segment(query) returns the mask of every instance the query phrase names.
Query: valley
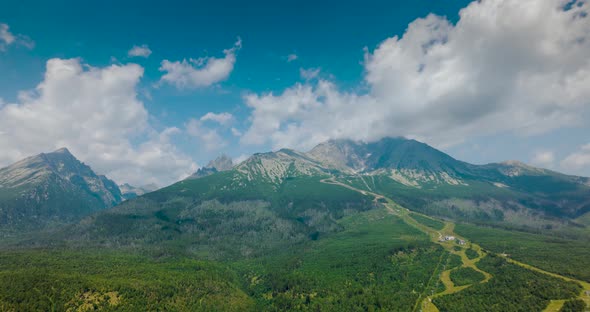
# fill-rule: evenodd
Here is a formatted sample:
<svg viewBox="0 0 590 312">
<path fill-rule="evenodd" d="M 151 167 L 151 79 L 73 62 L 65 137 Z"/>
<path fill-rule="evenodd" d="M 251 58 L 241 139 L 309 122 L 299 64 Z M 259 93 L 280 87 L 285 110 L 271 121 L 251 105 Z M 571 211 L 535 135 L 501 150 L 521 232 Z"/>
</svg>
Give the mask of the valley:
<svg viewBox="0 0 590 312">
<path fill-rule="evenodd" d="M 335 179 L 323 179 L 322 183 L 329 183 L 339 185 L 346 188 L 351 189 L 363 194 L 370 194 L 374 196 L 376 201 L 385 201 L 384 205 L 389 213 L 398 216 L 408 224 L 428 235 L 433 243 L 440 244 L 448 253 L 460 256 L 462 263 L 460 267 L 451 268 L 446 270 L 443 265 L 443 271 L 429 279 L 428 284 L 435 283 L 442 283 L 444 286 L 444 290 L 430 295 L 422 294 L 417 301 L 415 306 L 412 311 L 418 311 L 431 312 L 440 311 L 433 302 L 435 298 L 456 293 L 474 285 L 475 283 L 468 283 L 461 285 L 457 285 L 452 281 L 450 277 L 452 273 L 464 268 L 468 268 L 480 273 L 484 278 L 476 282 L 478 283 L 487 283 L 493 276 L 477 267 L 476 263 L 488 255 L 505 258 L 508 263 L 514 264 L 526 269 L 578 284 L 582 288 L 576 298 L 585 302 L 586 306 L 590 307 L 590 283 L 549 272 L 543 270 L 533 266 L 510 258 L 505 253 L 499 254 L 494 254 L 484 250 L 478 245 L 472 242 L 468 242 L 460 246 L 455 242 L 461 239 L 454 231 L 455 224 L 448 221 L 444 222 L 443 229 L 435 229 L 426 224 L 435 224 L 438 222 L 427 216 L 411 212 L 407 209 L 400 206 L 390 199 L 378 194 L 368 192 L 334 180 Z M 552 299 L 544 311 L 560 311 L 566 300 L 564 299 Z M 466 254 L 466 250 L 472 250 L 477 253 L 477 257 L 469 258 Z M 453 237 L 453 240 L 443 240 L 442 237 Z M 423 221 L 419 222 L 413 216 L 417 216 Z M 442 265 L 439 261 L 437 268 Z"/>
<path fill-rule="evenodd" d="M 130 253 L 96 249 L 50 249 L 14 250 L 0 256 L 0 279 L 5 286 L 0 289 L 0 307 L 6 310 L 17 307 L 34 307 L 61 310 L 69 309 L 85 311 L 85 306 L 91 305 L 106 311 L 132 311 L 137 304 L 156 310 L 161 309 L 199 310 L 255 311 L 292 310 L 308 311 L 320 308 L 324 311 L 359 310 L 371 305 L 378 310 L 401 311 L 452 311 L 463 310 L 458 305 L 465 299 L 460 295 L 471 290 L 470 297 L 502 307 L 498 297 L 490 297 L 480 285 L 490 285 L 499 278 L 527 276 L 564 289 L 554 295 L 516 285 L 511 289 L 520 294 L 527 293 L 537 299 L 546 311 L 557 311 L 568 300 L 579 298 L 588 300 L 579 284 L 588 290 L 588 283 L 544 271 L 530 265 L 484 250 L 469 238 L 456 234 L 454 222 L 437 220 L 408 210 L 386 197 L 365 191 L 332 179 L 325 179 L 321 183 L 334 185 L 374 197 L 373 201 L 383 203 L 382 207 L 344 218 L 338 222 L 344 229 L 315 241 L 281 249 L 278 253 L 250 259 L 216 262 L 192 260 L 184 256 Z M 463 268 L 471 268 L 485 277 L 463 285 L 455 285 L 453 274 Z M 455 241 L 440 241 L 445 235 L 468 241 L 461 246 Z M 528 306 L 526 301 L 513 297 L 512 307 Z M 25 285 L 35 283 L 53 292 L 37 289 L 27 290 Z M 487 307 L 480 310 L 473 304 L 469 311 L 491 311 Z M 489 286 L 498 293 L 502 284 Z M 476 257 L 468 257 L 467 250 L 475 251 Z M 504 272 L 501 268 L 507 266 L 511 273 Z M 38 290 L 45 294 L 40 297 L 35 294 Z M 496 311 L 507 311 L 501 307 Z"/>
</svg>

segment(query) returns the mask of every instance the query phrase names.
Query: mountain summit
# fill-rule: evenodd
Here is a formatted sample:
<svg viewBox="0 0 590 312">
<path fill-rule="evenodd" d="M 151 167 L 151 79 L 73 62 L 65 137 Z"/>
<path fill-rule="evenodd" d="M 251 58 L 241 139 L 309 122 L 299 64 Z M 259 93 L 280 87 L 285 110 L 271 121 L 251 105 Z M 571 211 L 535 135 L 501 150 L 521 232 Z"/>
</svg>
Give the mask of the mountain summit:
<svg viewBox="0 0 590 312">
<path fill-rule="evenodd" d="M 210 161 L 206 167 L 209 168 L 214 168 L 219 171 L 226 171 L 232 169 L 234 165 L 233 160 L 228 156 L 224 154 L 221 155 L 215 159 Z"/>
<path fill-rule="evenodd" d="M 417 186 L 427 183 L 438 183 L 459 184 L 463 183 L 461 177 L 469 173 L 470 165 L 457 160 L 446 154 L 423 143 L 403 138 L 385 138 L 378 141 L 369 143 L 346 140 L 332 140 L 318 145 L 310 151 L 309 155 L 327 167 L 339 170 L 349 174 L 389 174 L 391 178 L 400 183 L 410 186 Z"/>
<path fill-rule="evenodd" d="M 200 168 L 187 179 L 195 179 L 203 177 L 210 175 L 214 173 L 225 171 L 232 169 L 234 166 L 233 160 L 228 156 L 223 154 L 215 159 L 210 161 L 205 167 Z"/>
<path fill-rule="evenodd" d="M 55 223 L 57 224 L 74 221 L 92 212 L 113 206 L 122 201 L 121 192 L 115 183 L 102 175 L 98 175 L 88 166 L 76 159 L 67 148 L 62 148 L 50 153 L 44 153 L 24 159 L 0 170 L 0 227 L 41 227 Z"/>
</svg>

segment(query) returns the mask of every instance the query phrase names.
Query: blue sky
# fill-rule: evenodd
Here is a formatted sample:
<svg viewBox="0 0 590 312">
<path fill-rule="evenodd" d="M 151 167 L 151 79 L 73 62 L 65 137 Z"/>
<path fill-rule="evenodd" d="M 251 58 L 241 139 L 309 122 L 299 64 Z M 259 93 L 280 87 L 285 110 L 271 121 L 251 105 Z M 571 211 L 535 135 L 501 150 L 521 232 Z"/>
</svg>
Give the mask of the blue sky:
<svg viewBox="0 0 590 312">
<path fill-rule="evenodd" d="M 549 5 L 531 1 L 490 0 L 472 4 L 462 17 L 459 13 L 471 1 L 449 0 L 400 1 L 324 2 L 239 1 L 193 2 L 105 1 L 89 4 L 78 1 L 3 1 L 0 5 L 0 20 L 13 40 L 0 39 L 0 120 L 0 146 L 8 152 L 0 159 L 0 166 L 26 155 L 66 145 L 81 159 L 120 182 L 168 184 L 223 152 L 240 159 L 251 153 L 285 147 L 305 149 L 326 138 L 377 139 L 381 137 L 403 135 L 423 140 L 467 162 L 482 163 L 516 159 L 566 172 L 590 175 L 589 128 L 582 117 L 587 116 L 589 103 L 583 99 L 589 92 L 587 66 L 588 44 L 569 45 L 560 41 L 566 32 L 573 36 L 587 36 L 589 19 L 583 16 L 589 5 L 574 1 L 573 9 L 564 7 L 565 0 L 548 1 Z M 55 62 L 55 67 L 78 66 L 78 72 L 61 84 L 59 75 L 49 75 L 48 60 L 76 60 L 72 63 Z M 102 71 L 114 66 L 121 67 L 117 82 L 129 89 L 112 89 Z M 535 88 L 546 90 L 561 80 L 570 83 L 556 86 L 553 95 L 568 98 L 562 102 L 548 96 L 541 97 Z M 568 51 L 569 56 L 535 52 L 544 49 L 548 42 Z M 37 122 L 35 113 L 62 115 L 72 113 L 68 118 L 53 117 L 45 122 Z M 189 76 L 216 59 L 222 68 Z M 133 46 L 149 48 L 148 57 L 128 55 Z M 170 79 L 162 78 L 171 71 L 162 70 L 164 62 L 179 63 Z M 109 110 L 121 120 L 111 124 L 101 111 Z M 409 74 L 403 73 L 413 61 L 423 62 Z M 77 88 L 87 91 L 73 92 L 67 85 L 76 86 L 78 80 L 86 81 Z M 575 25 L 563 18 L 566 14 L 577 17 Z M 554 30 L 532 30 L 549 23 Z M 538 80 L 520 83 L 525 74 Z M 514 31 L 506 32 L 502 24 L 514 25 Z M 80 101 L 87 108 L 74 115 Z M 349 116 L 339 125 L 338 120 L 329 116 Z M 528 38 L 536 43 L 526 45 L 518 38 Z M 68 132 L 68 123 L 79 122 Z M 469 90 L 469 94 L 459 94 L 456 90 Z M 96 132 L 83 125 L 92 124 Z M 115 147 L 106 148 L 111 139 Z"/>
</svg>

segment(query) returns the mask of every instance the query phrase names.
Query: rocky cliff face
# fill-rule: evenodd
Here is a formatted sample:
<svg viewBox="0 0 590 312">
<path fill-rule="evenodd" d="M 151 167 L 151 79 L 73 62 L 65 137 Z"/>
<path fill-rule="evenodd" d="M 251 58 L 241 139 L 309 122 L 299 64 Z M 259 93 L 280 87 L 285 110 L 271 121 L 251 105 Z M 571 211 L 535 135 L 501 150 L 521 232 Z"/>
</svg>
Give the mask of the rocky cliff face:
<svg viewBox="0 0 590 312">
<path fill-rule="evenodd" d="M 204 167 L 200 168 L 194 173 L 187 179 L 194 179 L 203 177 L 219 172 L 231 170 L 234 166 L 233 160 L 223 153 L 222 155 L 211 161 Z"/>
<path fill-rule="evenodd" d="M 50 153 L 44 153 L 24 159 L 5 168 L 0 169 L 0 227 L 18 227 L 41 226 L 74 221 L 92 212 L 111 207 L 122 201 L 122 195 L 116 183 L 101 175 L 97 175 L 91 168 L 74 157 L 65 147 Z"/>
<path fill-rule="evenodd" d="M 421 142 L 400 138 L 386 138 L 378 141 L 369 143 L 346 140 L 333 140 L 320 144 L 311 150 L 308 155 L 321 163 L 324 167 L 338 170 L 350 174 L 373 175 L 388 175 L 391 179 L 408 186 L 419 186 L 423 184 L 448 184 L 457 185 L 464 184 L 463 177 L 470 173 L 470 165 L 455 159 Z"/>
</svg>

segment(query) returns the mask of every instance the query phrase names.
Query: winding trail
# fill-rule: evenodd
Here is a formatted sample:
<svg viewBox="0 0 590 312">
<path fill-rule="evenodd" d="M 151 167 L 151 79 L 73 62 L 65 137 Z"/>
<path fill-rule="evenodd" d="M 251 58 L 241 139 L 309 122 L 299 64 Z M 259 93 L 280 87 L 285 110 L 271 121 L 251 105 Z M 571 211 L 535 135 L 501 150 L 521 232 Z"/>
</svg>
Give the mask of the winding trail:
<svg viewBox="0 0 590 312">
<path fill-rule="evenodd" d="M 428 235 L 433 243 L 438 244 L 451 254 L 455 254 L 460 256 L 462 261 L 462 267 L 469 267 L 483 274 L 485 278 L 481 283 L 487 282 L 493 275 L 478 268 L 476 264 L 479 260 L 485 256 L 480 246 L 471 243 L 461 246 L 456 244 L 455 241 L 441 241 L 442 236 L 454 236 L 458 239 L 463 239 L 454 232 L 454 223 L 450 222 L 445 222 L 444 228 L 439 231 L 423 224 L 411 217 L 412 213 L 428 218 L 431 217 L 414 212 L 410 212 L 410 210 L 399 205 L 392 200 L 380 194 L 369 191 L 359 189 L 347 184 L 337 181 L 333 178 L 327 178 L 320 181 L 323 183 L 338 185 L 358 192 L 364 195 L 373 195 L 375 203 L 383 203 L 388 212 L 401 218 L 404 222 Z M 443 270 L 440 276 L 435 276 L 439 270 L 440 265 L 443 265 L 441 260 L 434 271 L 434 275 L 430 278 L 424 291 L 419 297 L 414 307 L 413 311 L 439 311 L 432 302 L 433 298 L 444 295 L 455 293 L 471 286 L 472 285 L 455 286 L 450 278 L 450 273 L 454 268 Z M 430 288 L 432 281 L 438 278 L 445 285 L 445 290 L 441 292 L 428 296 L 426 293 Z M 470 259 L 465 255 L 465 249 L 472 248 L 478 252 L 479 257 L 474 259 Z M 462 250 L 456 251 L 453 247 L 460 246 Z"/>
<path fill-rule="evenodd" d="M 360 193 L 364 195 L 372 195 L 376 204 L 382 203 L 388 212 L 401 218 L 405 222 L 428 235 L 433 243 L 440 245 L 449 253 L 459 255 L 462 261 L 462 267 L 469 267 L 483 274 L 485 279 L 477 283 L 487 283 L 493 276 L 477 267 L 476 263 L 488 254 L 478 245 L 465 239 L 454 232 L 454 223 L 446 221 L 443 229 L 439 231 L 417 221 L 411 217 L 411 213 L 428 218 L 431 217 L 415 212 L 410 212 L 410 210 L 399 205 L 392 200 L 380 194 L 365 190 L 359 189 L 350 185 L 338 181 L 332 176 L 331 178 L 322 179 L 320 182 L 328 184 L 338 185 Z M 413 311 L 418 311 L 429 312 L 439 312 L 438 308 L 432 303 L 432 299 L 440 296 L 452 294 L 463 290 L 472 286 L 473 284 L 461 286 L 455 286 L 450 277 L 451 271 L 457 268 L 452 268 L 441 272 L 439 277 L 434 276 L 438 270 L 442 260 L 439 263 L 423 292 L 419 297 L 414 307 Z M 586 302 L 587 307 L 590 308 L 590 283 L 546 271 L 499 254 L 509 262 L 520 266 L 524 268 L 548 275 L 554 277 L 580 284 L 583 288 L 578 298 Z M 445 287 L 444 291 L 430 295 L 425 294 L 430 288 L 431 281 L 438 277 Z M 558 312 L 564 304 L 566 300 L 552 300 L 549 305 L 545 308 L 544 312 Z M 452 241 L 442 241 L 443 236 L 452 236 L 466 241 L 466 245 L 459 245 Z M 468 258 L 465 251 L 470 248 L 474 250 L 478 253 L 478 257 L 473 259 Z M 363 183 L 370 189 L 363 178 Z M 457 246 L 461 248 L 460 250 L 454 250 Z"/>
</svg>

